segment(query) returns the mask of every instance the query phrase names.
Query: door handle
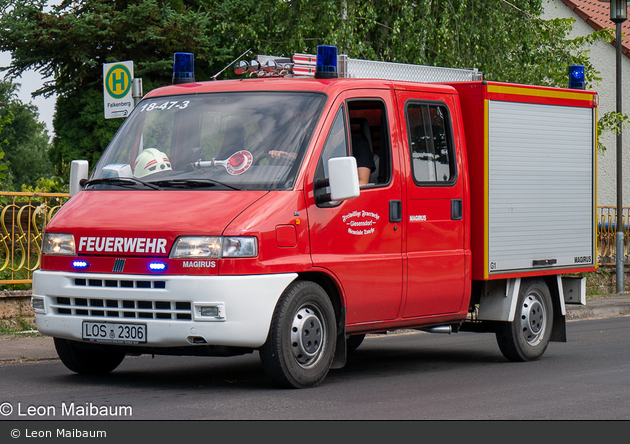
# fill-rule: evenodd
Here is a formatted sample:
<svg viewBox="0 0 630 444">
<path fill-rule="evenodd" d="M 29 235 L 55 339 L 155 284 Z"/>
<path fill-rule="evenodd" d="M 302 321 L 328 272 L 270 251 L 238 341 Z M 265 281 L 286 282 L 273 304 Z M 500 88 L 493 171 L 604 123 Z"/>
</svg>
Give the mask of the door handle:
<svg viewBox="0 0 630 444">
<path fill-rule="evenodd" d="M 462 220 L 463 216 L 463 208 L 462 199 L 452 199 L 451 202 L 451 219 L 454 220 Z"/>
<path fill-rule="evenodd" d="M 402 221 L 402 201 L 398 200 L 389 200 L 389 221 L 393 223 L 397 223 Z"/>
</svg>

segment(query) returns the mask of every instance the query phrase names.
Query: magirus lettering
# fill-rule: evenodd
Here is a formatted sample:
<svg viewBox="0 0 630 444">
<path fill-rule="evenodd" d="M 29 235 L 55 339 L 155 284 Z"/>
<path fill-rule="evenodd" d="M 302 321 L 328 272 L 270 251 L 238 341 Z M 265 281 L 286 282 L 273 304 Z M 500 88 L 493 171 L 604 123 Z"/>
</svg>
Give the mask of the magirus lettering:
<svg viewBox="0 0 630 444">
<path fill-rule="evenodd" d="M 203 260 L 199 261 L 184 261 L 183 263 L 183 267 L 186 268 L 215 268 L 216 266 L 216 262 L 214 261 L 206 261 Z"/>
<path fill-rule="evenodd" d="M 578 256 L 574 257 L 574 263 L 591 263 L 592 261 L 592 256 Z"/>
</svg>

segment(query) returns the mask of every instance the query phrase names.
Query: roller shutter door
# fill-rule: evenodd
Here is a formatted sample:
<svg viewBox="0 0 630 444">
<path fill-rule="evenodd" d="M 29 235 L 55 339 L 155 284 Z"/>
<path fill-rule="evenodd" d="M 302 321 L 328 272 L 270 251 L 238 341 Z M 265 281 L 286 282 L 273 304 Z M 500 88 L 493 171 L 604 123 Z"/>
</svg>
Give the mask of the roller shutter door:
<svg viewBox="0 0 630 444">
<path fill-rule="evenodd" d="M 488 250 L 489 270 L 490 274 L 529 269 L 542 269 L 593 264 L 594 246 L 594 186 L 593 109 L 586 108 L 494 101 L 490 101 L 488 111 Z"/>
</svg>

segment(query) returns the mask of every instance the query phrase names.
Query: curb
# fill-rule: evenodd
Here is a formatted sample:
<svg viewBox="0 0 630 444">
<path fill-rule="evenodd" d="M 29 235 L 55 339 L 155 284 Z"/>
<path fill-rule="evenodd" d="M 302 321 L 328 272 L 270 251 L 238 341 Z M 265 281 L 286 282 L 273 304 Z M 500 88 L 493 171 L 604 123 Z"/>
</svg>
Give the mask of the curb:
<svg viewBox="0 0 630 444">
<path fill-rule="evenodd" d="M 587 301 L 586 306 L 578 305 L 567 305 L 566 316 L 567 321 L 613 317 L 630 315 L 630 296 L 622 296 L 615 298 L 604 298 Z"/>
</svg>

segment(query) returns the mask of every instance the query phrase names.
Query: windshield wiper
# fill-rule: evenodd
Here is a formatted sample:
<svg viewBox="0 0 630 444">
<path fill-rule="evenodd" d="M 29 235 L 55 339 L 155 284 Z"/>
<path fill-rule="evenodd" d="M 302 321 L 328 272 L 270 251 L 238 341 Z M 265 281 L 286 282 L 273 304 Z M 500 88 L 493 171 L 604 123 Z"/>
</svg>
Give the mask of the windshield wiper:
<svg viewBox="0 0 630 444">
<path fill-rule="evenodd" d="M 161 187 L 176 188 L 189 188 L 212 187 L 218 185 L 223 186 L 230 189 L 242 191 L 244 188 L 239 188 L 222 182 L 211 179 L 166 179 L 168 180 L 163 180 L 152 182 L 153 184 L 157 184 Z"/>
<path fill-rule="evenodd" d="M 139 185 L 137 184 L 156 190 L 161 190 L 160 186 L 147 182 L 143 181 L 139 179 L 131 177 L 110 177 L 106 178 L 98 178 L 89 180 L 85 180 L 80 182 L 81 186 L 86 187 L 86 186 L 102 184 L 112 185 L 125 187 Z"/>
</svg>

